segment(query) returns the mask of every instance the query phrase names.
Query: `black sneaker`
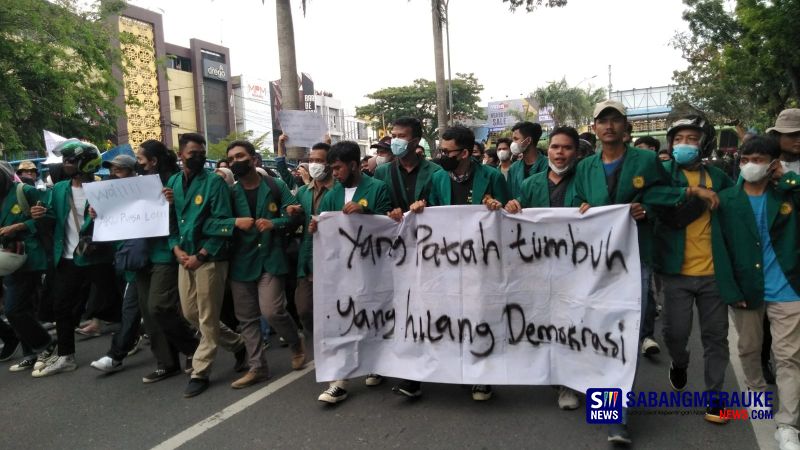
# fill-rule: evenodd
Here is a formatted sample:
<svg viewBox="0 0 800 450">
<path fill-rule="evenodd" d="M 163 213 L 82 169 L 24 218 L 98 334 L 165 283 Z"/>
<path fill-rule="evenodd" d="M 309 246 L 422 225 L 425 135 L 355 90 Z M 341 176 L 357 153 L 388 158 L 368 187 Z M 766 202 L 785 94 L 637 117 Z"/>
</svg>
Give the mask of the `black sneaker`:
<svg viewBox="0 0 800 450">
<path fill-rule="evenodd" d="M 184 373 L 189 375 L 192 374 L 193 370 L 192 360 L 193 356 L 186 356 Z"/>
<path fill-rule="evenodd" d="M 242 348 L 235 352 L 235 357 L 236 361 L 234 367 L 234 371 L 238 373 L 243 372 L 249 370 L 249 367 L 247 359 L 247 354 L 245 346 L 242 346 Z"/>
<path fill-rule="evenodd" d="M 33 369 L 33 368 L 37 360 L 36 355 L 28 356 L 23 358 L 19 363 L 12 365 L 9 369 L 10 372 L 18 372 L 25 371 Z"/>
<path fill-rule="evenodd" d="M 611 424 L 608 428 L 608 434 L 607 438 L 608 442 L 618 445 L 623 445 L 627 446 L 633 444 L 626 424 Z"/>
<path fill-rule="evenodd" d="M 708 404 L 704 418 L 706 421 L 717 424 L 726 424 L 729 420 L 722 415 L 723 409 L 721 406 L 719 401 L 715 399 Z"/>
<path fill-rule="evenodd" d="M 472 396 L 473 400 L 478 401 L 485 401 L 491 399 L 492 395 L 492 389 L 490 385 L 472 385 Z"/>
<path fill-rule="evenodd" d="M 0 353 L 0 362 L 4 362 L 10 360 L 16 355 L 19 350 L 21 346 L 20 341 L 16 338 L 11 338 L 3 342 L 5 343 Z"/>
<path fill-rule="evenodd" d="M 159 368 L 142 378 L 142 382 L 145 384 L 148 384 L 157 382 L 181 373 L 180 368 L 170 369 L 163 369 Z"/>
<path fill-rule="evenodd" d="M 672 363 L 669 369 L 669 380 L 672 388 L 676 391 L 682 391 L 686 388 L 687 382 L 687 368 L 678 368 L 674 366 L 674 363 Z"/>
<path fill-rule="evenodd" d="M 327 389 L 318 397 L 318 401 L 333 404 L 343 401 L 347 398 L 348 394 L 346 390 L 340 387 L 336 386 L 332 386 Z"/>
<path fill-rule="evenodd" d="M 198 395 L 205 391 L 209 386 L 209 380 L 205 378 L 191 378 L 184 392 L 184 398 L 190 398 Z"/>
<path fill-rule="evenodd" d="M 417 381 L 407 380 L 402 380 L 399 384 L 392 389 L 394 393 L 399 395 L 403 395 L 410 398 L 415 398 L 420 397 L 422 393 L 421 388 L 421 383 Z"/>
</svg>

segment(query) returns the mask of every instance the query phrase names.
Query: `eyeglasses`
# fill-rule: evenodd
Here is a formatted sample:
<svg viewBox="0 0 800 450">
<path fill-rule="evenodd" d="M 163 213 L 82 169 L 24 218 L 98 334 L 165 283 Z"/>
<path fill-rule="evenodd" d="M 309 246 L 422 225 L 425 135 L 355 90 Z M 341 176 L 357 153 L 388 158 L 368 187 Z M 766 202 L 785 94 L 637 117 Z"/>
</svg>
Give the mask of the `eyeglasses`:
<svg viewBox="0 0 800 450">
<path fill-rule="evenodd" d="M 466 149 L 465 148 L 450 150 L 439 147 L 437 150 L 440 154 L 444 154 L 448 156 L 446 157 L 452 157 L 450 156 L 457 152 L 458 153 L 462 152 Z"/>
</svg>

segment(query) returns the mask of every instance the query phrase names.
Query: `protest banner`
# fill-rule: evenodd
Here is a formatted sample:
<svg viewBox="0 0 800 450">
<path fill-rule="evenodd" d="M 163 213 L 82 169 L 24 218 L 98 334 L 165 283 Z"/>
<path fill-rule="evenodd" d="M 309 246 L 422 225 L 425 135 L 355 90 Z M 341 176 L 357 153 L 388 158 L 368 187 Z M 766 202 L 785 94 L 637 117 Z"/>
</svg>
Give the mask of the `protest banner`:
<svg viewBox="0 0 800 450">
<path fill-rule="evenodd" d="M 282 110 L 278 113 L 282 132 L 288 136 L 287 146 L 311 148 L 314 144 L 321 142 L 328 130 L 323 118 L 319 113 L 308 111 Z"/>
<path fill-rule="evenodd" d="M 314 238 L 314 304 L 315 360 L 318 381 L 344 379 L 374 373 L 411 380 L 466 384 L 564 385 L 583 392 L 589 387 L 617 387 L 630 390 L 637 360 L 641 283 L 636 226 L 626 205 L 592 208 L 583 216 L 573 208 L 530 209 L 516 215 L 489 211 L 482 206 L 427 207 L 422 214 L 407 214 L 401 226 L 386 217 L 324 213 Z"/>
<path fill-rule="evenodd" d="M 83 185 L 89 203 L 97 214 L 92 239 L 98 242 L 164 236 L 169 235 L 169 205 L 162 194 L 162 184 L 159 175 L 149 175 L 88 183 Z"/>
</svg>

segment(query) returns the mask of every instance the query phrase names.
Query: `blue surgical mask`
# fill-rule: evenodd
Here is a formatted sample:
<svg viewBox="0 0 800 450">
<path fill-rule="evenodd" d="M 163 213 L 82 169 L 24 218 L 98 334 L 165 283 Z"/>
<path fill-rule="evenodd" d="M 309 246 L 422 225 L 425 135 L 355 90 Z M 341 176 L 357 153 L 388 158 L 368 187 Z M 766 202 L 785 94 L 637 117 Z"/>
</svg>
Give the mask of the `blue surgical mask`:
<svg viewBox="0 0 800 450">
<path fill-rule="evenodd" d="M 392 138 L 390 146 L 391 146 L 391 150 L 394 155 L 399 157 L 403 156 L 406 152 L 408 147 L 409 142 L 403 139 L 397 138 Z"/>
<path fill-rule="evenodd" d="M 672 154 L 675 161 L 680 165 L 687 165 L 693 163 L 698 159 L 699 153 L 699 147 L 695 145 L 685 144 L 678 144 L 673 146 Z"/>
</svg>

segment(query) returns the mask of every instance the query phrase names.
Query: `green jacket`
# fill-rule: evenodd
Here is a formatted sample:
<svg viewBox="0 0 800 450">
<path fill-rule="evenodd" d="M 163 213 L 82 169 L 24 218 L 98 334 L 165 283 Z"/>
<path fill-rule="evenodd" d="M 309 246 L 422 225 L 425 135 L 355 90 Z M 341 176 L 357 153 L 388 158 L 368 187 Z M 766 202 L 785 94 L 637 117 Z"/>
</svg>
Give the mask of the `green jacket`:
<svg viewBox="0 0 800 450">
<path fill-rule="evenodd" d="M 308 188 L 314 183 L 300 187 L 297 193 L 296 197 L 303 209 L 305 216 L 305 220 L 301 245 L 299 251 L 298 258 L 297 277 L 301 278 L 309 276 L 313 271 L 313 236 L 308 231 L 309 224 L 312 216 L 317 214 L 321 211 L 314 211 L 313 204 L 313 190 Z M 338 182 L 334 179 L 332 189 Z M 319 206 L 323 205 L 321 199 Z"/>
<path fill-rule="evenodd" d="M 516 198 L 521 194 L 522 185 L 526 178 L 524 172 L 524 160 L 519 160 L 512 163 L 509 169 L 507 182 L 509 192 L 512 198 Z M 528 177 L 547 170 L 548 168 L 548 160 L 546 156 L 539 153 L 539 156 L 529 172 Z M 539 151 L 535 149 L 531 151 Z"/>
<path fill-rule="evenodd" d="M 482 204 L 483 198 L 487 194 L 504 204 L 510 199 L 506 182 L 502 174 L 496 169 L 477 163 L 473 161 L 470 167 L 473 179 L 472 192 L 472 200 L 471 204 L 476 205 Z M 446 206 L 451 205 L 451 179 L 448 171 L 440 170 L 433 174 L 432 179 L 433 187 L 429 202 L 429 206 Z"/>
<path fill-rule="evenodd" d="M 279 156 L 275 158 L 275 160 L 277 173 L 279 174 L 282 181 L 287 185 L 290 190 L 295 188 L 296 184 L 293 176 L 287 165 L 285 156 Z"/>
<path fill-rule="evenodd" d="M 655 152 L 627 146 L 614 198 L 609 197 L 601 151 L 581 161 L 578 165 L 575 177 L 576 199 L 581 203 L 585 202 L 592 206 L 603 206 L 617 204 L 642 203 L 647 213 L 645 219 L 637 221 L 640 255 L 643 264 L 652 264 L 652 241 L 653 237 L 652 222 L 652 206 L 675 206 L 685 200 L 685 188 L 671 187 L 669 175 Z"/>
<path fill-rule="evenodd" d="M 680 274 L 684 261 L 684 256 L 686 236 L 686 229 L 677 230 L 662 223 L 656 217 L 654 239 L 654 268 L 657 272 L 667 274 Z M 715 272 L 720 272 L 716 267 L 716 262 L 719 257 L 719 252 L 723 243 L 722 231 L 718 216 L 718 209 L 710 213 L 711 220 L 712 257 L 715 263 Z M 734 185 L 732 181 L 722 170 L 710 165 L 704 165 L 707 175 L 711 182 L 711 189 L 718 193 Z M 688 181 L 683 171 L 673 161 L 669 161 L 664 164 L 665 169 L 669 172 L 672 186 L 681 187 L 688 187 Z"/>
<path fill-rule="evenodd" d="M 18 185 L 23 185 L 23 194 L 29 206 L 34 206 L 39 201 L 46 200 L 46 194 L 31 186 L 16 182 L 11 184 L 9 191 L 0 205 L 0 228 L 20 223 L 25 223 L 26 229 L 14 237 L 24 242 L 27 258 L 25 264 L 18 270 L 22 272 L 31 271 L 43 271 L 47 269 L 47 257 L 44 248 L 37 235 L 37 226 L 36 221 L 24 213 L 19 205 L 16 191 Z"/>
<path fill-rule="evenodd" d="M 245 191 L 240 182 L 231 187 L 233 211 L 234 218 L 227 219 L 228 228 L 234 229 L 230 275 L 231 280 L 243 282 L 250 282 L 258 280 L 264 272 L 274 275 L 284 275 L 289 271 L 284 246 L 284 238 L 281 232 L 286 230 L 290 222 L 285 208 L 289 205 L 297 204 L 297 200 L 290 192 L 288 186 L 281 180 L 274 177 L 275 183 L 279 189 L 280 204 L 276 204 L 272 191 L 266 181 L 262 177 L 258 189 L 255 217 L 251 212 Z M 261 233 L 253 226 L 249 231 L 236 230 L 234 225 L 235 217 L 252 217 L 256 219 L 263 218 L 271 220 L 273 224 L 273 230 Z"/>
<path fill-rule="evenodd" d="M 763 256 L 761 246 L 761 239 L 749 199 L 741 181 L 720 193 L 720 217 L 727 259 L 723 262 L 715 258 L 715 270 L 717 270 L 718 288 L 724 301 L 730 305 L 745 300 L 748 309 L 759 308 L 764 302 L 764 289 Z M 784 175 L 776 186 L 769 185 L 766 191 L 766 204 L 768 219 L 769 232 L 777 260 L 789 283 L 796 292 L 800 293 L 800 261 L 798 231 L 797 208 L 800 203 L 800 176 L 790 172 Z M 725 263 L 727 270 L 719 270 Z"/>
<path fill-rule="evenodd" d="M 389 190 L 392 208 L 401 208 L 404 206 L 400 196 L 405 197 L 405 186 L 400 172 L 399 161 L 396 159 L 389 163 L 379 165 L 376 169 L 373 178 L 383 181 L 387 186 Z M 416 201 L 421 200 L 429 201 L 430 193 L 432 188 L 431 177 L 436 171 L 441 170 L 440 166 L 425 159 L 420 159 L 419 166 L 415 187 L 415 194 L 413 199 L 405 198 L 405 203 L 409 206 Z M 396 173 L 401 192 L 395 192 L 394 185 L 392 178 L 392 170 Z"/>
<path fill-rule="evenodd" d="M 232 216 L 231 203 L 229 188 L 222 177 L 211 175 L 203 169 L 194 178 L 188 189 L 184 189 L 184 173 L 180 172 L 172 176 L 166 186 L 173 190 L 174 200 L 170 208 L 171 224 L 170 229 L 169 248 L 173 250 L 176 245 L 190 255 L 194 255 L 204 248 L 209 254 L 208 261 L 226 260 L 228 239 L 223 236 L 231 236 L 233 231 L 229 220 Z"/>
<path fill-rule="evenodd" d="M 54 266 L 57 267 L 61 259 L 64 250 L 67 220 L 73 220 L 71 207 L 72 199 L 72 181 L 68 179 L 55 184 L 50 195 L 50 203 L 48 207 L 48 212 L 55 221 L 55 227 L 53 237 L 54 246 L 53 253 Z M 103 252 L 90 256 L 74 255 L 73 263 L 78 266 L 86 266 L 113 262 L 113 251 Z M 79 234 L 89 233 L 94 221 L 90 218 L 88 202 L 83 205 L 75 205 L 78 213 L 83 215 L 84 221 Z"/>
<path fill-rule="evenodd" d="M 520 195 L 516 197 L 523 208 L 546 208 L 551 207 L 550 200 L 548 170 L 533 175 L 526 179 L 522 185 Z M 575 177 L 573 172 L 566 180 L 560 181 L 568 183 L 565 195 L 564 207 L 577 207 L 581 205 L 577 199 L 575 189 Z"/>
<path fill-rule="evenodd" d="M 352 201 L 360 204 L 366 214 L 372 214 L 383 215 L 391 210 L 391 203 L 387 186 L 382 181 L 362 175 L 353 197 Z M 320 203 L 320 212 L 331 211 L 341 211 L 344 207 L 344 203 L 345 189 L 343 185 L 336 182 L 332 189 L 324 195 Z"/>
</svg>

